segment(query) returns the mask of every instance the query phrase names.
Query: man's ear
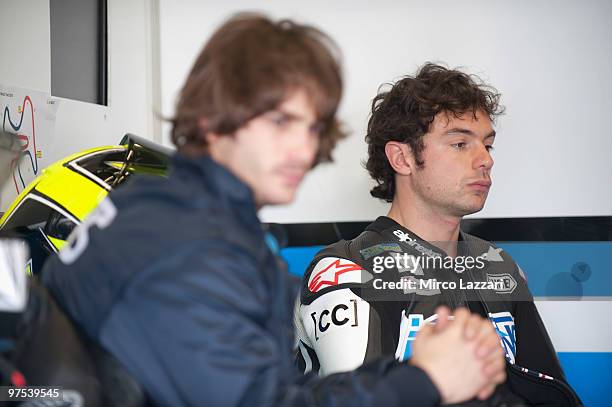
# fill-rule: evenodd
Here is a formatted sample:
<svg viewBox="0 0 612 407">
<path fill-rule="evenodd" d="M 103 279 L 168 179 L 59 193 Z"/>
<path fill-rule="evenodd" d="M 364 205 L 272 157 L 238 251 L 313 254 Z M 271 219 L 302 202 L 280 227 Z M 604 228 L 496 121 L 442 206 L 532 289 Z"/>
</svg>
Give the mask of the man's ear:
<svg viewBox="0 0 612 407">
<path fill-rule="evenodd" d="M 208 131 L 208 120 L 204 118 L 200 118 L 199 120 L 198 118 L 198 125 L 200 132 L 200 134 L 203 134 L 207 145 L 210 146 L 217 140 L 218 140 L 219 136 L 218 134 Z"/>
<path fill-rule="evenodd" d="M 398 175 L 408 175 L 412 174 L 414 162 L 411 147 L 405 143 L 394 141 L 388 141 L 385 146 L 385 154 L 391 166 Z"/>
</svg>

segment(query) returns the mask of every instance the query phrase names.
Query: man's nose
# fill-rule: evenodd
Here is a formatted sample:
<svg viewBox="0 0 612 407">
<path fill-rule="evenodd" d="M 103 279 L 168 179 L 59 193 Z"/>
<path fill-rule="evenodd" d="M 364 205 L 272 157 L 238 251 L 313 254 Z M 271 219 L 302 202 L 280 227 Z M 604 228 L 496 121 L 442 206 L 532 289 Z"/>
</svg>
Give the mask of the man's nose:
<svg viewBox="0 0 612 407">
<path fill-rule="evenodd" d="M 316 154 L 319 146 L 319 136 L 315 134 L 308 128 L 302 128 L 297 133 L 293 139 L 292 147 L 291 150 L 293 158 L 307 165 L 311 165 L 314 160 Z"/>
<path fill-rule="evenodd" d="M 489 170 L 494 166 L 494 161 L 492 157 L 490 152 L 484 144 L 479 149 L 478 154 L 476 158 L 476 167 L 486 169 L 484 170 Z"/>
</svg>

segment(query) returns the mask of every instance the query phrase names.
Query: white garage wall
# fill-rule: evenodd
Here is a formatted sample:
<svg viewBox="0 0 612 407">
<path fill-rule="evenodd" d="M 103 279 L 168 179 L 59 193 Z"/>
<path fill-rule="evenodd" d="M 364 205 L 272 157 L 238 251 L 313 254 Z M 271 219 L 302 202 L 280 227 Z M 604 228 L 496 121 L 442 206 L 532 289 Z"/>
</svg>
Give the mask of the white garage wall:
<svg viewBox="0 0 612 407">
<path fill-rule="evenodd" d="M 154 120 L 153 110 L 159 103 L 157 69 L 159 65 L 152 41 L 156 41 L 157 2 L 145 0 L 108 0 L 109 106 L 103 106 L 61 98 L 55 125 L 56 144 L 53 155 L 56 159 L 89 147 L 117 143 L 126 132 L 132 132 L 148 138 L 160 140 L 160 124 Z M 3 59 L 0 65 L 0 83 L 7 86 L 13 86 L 51 93 L 49 0 L 1 0 L 0 5 L 0 53 Z"/>
<path fill-rule="evenodd" d="M 363 138 L 370 102 L 380 84 L 410 73 L 425 61 L 441 61 L 453 66 L 465 66 L 470 73 L 478 73 L 502 92 L 507 114 L 499 120 L 495 155 L 494 184 L 487 206 L 477 217 L 489 217 L 612 215 L 612 138 L 608 133 L 607 115 L 612 109 L 612 82 L 609 78 L 612 68 L 611 26 L 612 3 L 602 0 L 585 2 L 552 0 L 491 2 L 484 0 L 461 2 L 447 0 L 434 2 L 360 1 L 312 2 L 262 1 L 226 1 L 221 3 L 184 0 L 180 4 L 167 0 L 160 0 L 161 75 L 163 113 L 171 116 L 177 93 L 203 43 L 226 17 L 239 10 L 261 10 L 275 17 L 290 17 L 319 26 L 338 42 L 343 52 L 346 90 L 340 114 L 354 134 L 336 150 L 336 163 L 318 168 L 307 180 L 296 202 L 288 207 L 263 210 L 263 220 L 281 222 L 370 220 L 385 210 L 385 206 L 370 198 L 368 191 L 371 184 L 360 164 L 367 154 Z M 164 127 L 163 139 L 168 143 L 168 127 Z"/>
<path fill-rule="evenodd" d="M 28 1 L 10 0 L 5 0 L 0 5 L 0 55 L 2 55 L 2 63 L 0 63 L 0 84 L 46 91 L 50 90 L 51 73 L 50 66 L 50 36 L 49 31 L 50 21 L 49 0 L 32 0 Z M 50 69 L 40 69 L 46 66 Z"/>
<path fill-rule="evenodd" d="M 429 4 L 413 2 L 334 2 L 330 4 L 317 0 L 294 9 L 297 3 L 230 1 L 222 4 L 184 0 L 180 4 L 159 0 L 161 56 L 156 55 L 157 1 L 138 0 L 126 1 L 109 0 L 109 107 L 61 99 L 55 130 L 58 141 L 54 155 L 58 157 L 92 146 L 116 143 L 125 132 L 133 132 L 158 141 L 162 138 L 153 110 L 160 105 L 159 87 L 164 115 L 171 116 L 177 92 L 196 54 L 215 27 L 234 11 L 260 9 L 276 17 L 288 16 L 317 25 L 333 36 L 343 50 L 346 85 L 345 97 L 339 113 L 352 131 L 352 137 L 338 146 L 335 164 L 320 167 L 307 179 L 296 203 L 288 207 L 263 210 L 263 220 L 286 222 L 369 220 L 386 210 L 384 205 L 369 197 L 370 181 L 361 166 L 366 151 L 363 137 L 370 101 L 379 85 L 412 72 L 425 60 L 445 61 L 451 66 L 464 66 L 471 72 L 480 74 L 502 91 L 508 114 L 499 120 L 494 186 L 485 210 L 476 216 L 489 217 L 612 215 L 612 165 L 609 158 L 612 147 L 612 138 L 607 136 L 606 116 L 612 107 L 612 83 L 606 75 L 612 71 L 612 49 L 606 41 L 612 37 L 612 26 L 605 23 L 612 12 L 612 4 L 602 0 L 582 3 L 575 1 L 500 2 L 474 1 L 462 5 L 448 0 Z M 1 84 L 50 92 L 49 0 L 7 0 L 0 2 L 0 52 L 4 59 L 0 67 Z M 162 139 L 167 143 L 167 126 Z"/>
</svg>

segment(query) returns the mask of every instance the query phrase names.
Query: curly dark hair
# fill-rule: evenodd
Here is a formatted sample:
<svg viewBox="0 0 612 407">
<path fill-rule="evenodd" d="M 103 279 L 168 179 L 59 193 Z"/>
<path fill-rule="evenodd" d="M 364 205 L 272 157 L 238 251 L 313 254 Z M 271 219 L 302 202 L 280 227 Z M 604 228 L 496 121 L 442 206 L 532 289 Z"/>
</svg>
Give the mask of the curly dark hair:
<svg viewBox="0 0 612 407">
<path fill-rule="evenodd" d="M 414 154 L 416 163 L 420 167 L 424 166 L 421 156 L 424 147 L 423 138 L 438 113 L 447 113 L 459 117 L 470 110 L 475 118 L 477 111 L 484 111 L 492 121 L 505 110 L 500 104 L 500 94 L 496 89 L 483 83 L 479 77 L 432 63 L 427 63 L 420 68 L 415 77 L 407 76 L 393 84 L 387 84 L 392 87 L 386 91 L 380 91 L 373 101 L 365 139 L 368 146 L 368 157 L 365 167 L 377 184 L 370 192 L 372 196 L 391 203 L 395 192 L 395 173 L 389 162 L 385 153 L 385 145 L 390 141 L 406 143 L 410 146 Z"/>
</svg>

